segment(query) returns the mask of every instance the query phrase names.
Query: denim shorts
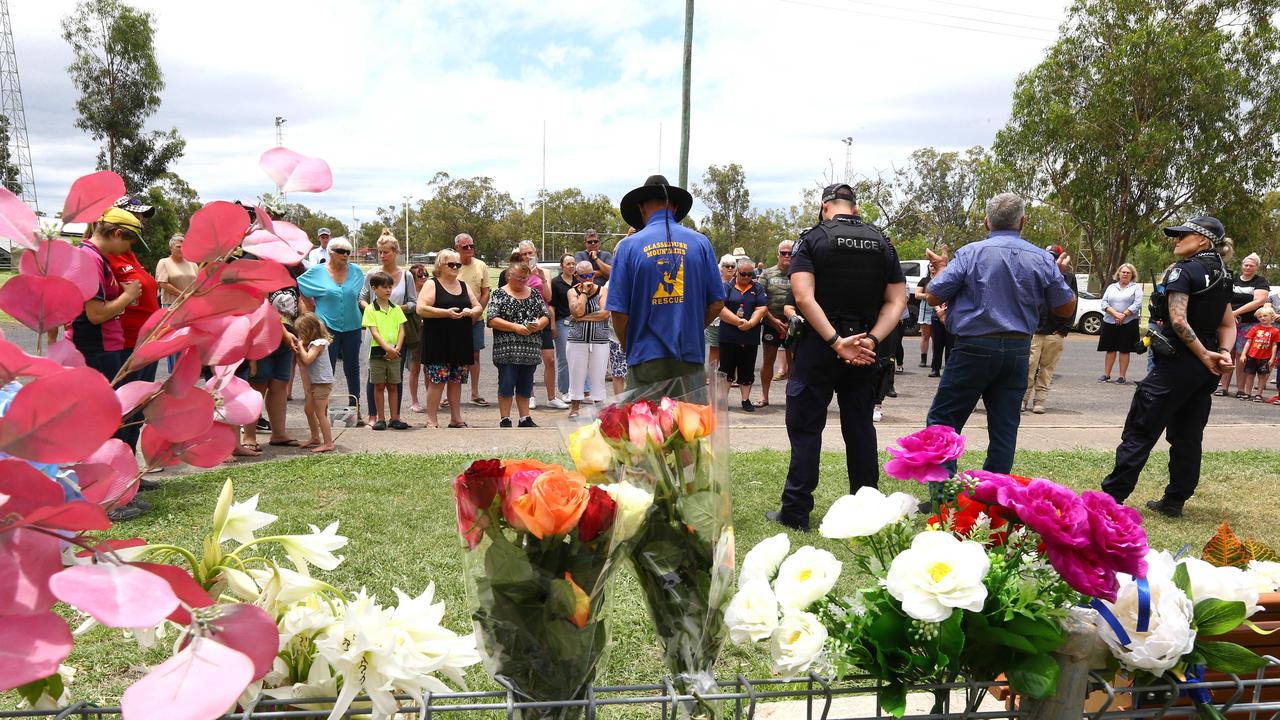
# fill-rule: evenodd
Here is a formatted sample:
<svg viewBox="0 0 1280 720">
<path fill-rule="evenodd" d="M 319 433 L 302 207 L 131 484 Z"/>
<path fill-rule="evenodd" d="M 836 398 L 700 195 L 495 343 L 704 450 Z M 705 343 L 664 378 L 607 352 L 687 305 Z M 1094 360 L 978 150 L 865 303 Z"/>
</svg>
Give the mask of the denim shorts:
<svg viewBox="0 0 1280 720">
<path fill-rule="evenodd" d="M 472 334 L 473 350 L 477 352 L 485 348 L 485 322 L 477 322 L 473 323 Z"/>
<path fill-rule="evenodd" d="M 249 380 L 252 385 L 264 385 L 272 381 L 286 382 L 290 380 L 294 359 L 294 354 L 287 342 L 282 341 L 280 346 L 269 355 L 256 361 L 255 372 Z"/>
<path fill-rule="evenodd" d="M 518 396 L 527 398 L 532 396 L 535 371 L 539 366 L 533 365 L 497 364 L 499 385 L 498 390 L 499 397 L 509 397 Z"/>
</svg>

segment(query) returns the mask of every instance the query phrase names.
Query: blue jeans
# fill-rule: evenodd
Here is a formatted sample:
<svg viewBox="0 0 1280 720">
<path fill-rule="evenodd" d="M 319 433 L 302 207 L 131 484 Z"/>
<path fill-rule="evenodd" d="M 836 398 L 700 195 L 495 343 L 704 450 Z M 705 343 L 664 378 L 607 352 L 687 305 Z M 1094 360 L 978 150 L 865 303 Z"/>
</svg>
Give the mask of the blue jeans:
<svg viewBox="0 0 1280 720">
<path fill-rule="evenodd" d="M 499 382 L 498 397 L 509 397 L 518 396 L 528 398 L 532 396 L 535 371 L 540 365 L 497 364 Z"/>
<path fill-rule="evenodd" d="M 137 411 L 124 419 L 121 428 L 115 433 L 114 437 L 121 440 L 127 444 L 136 452 L 140 436 L 141 424 L 144 418 L 142 411 Z M 136 381 L 151 382 L 155 380 L 158 366 L 158 362 L 153 362 L 141 368 L 136 368 L 125 377 L 123 384 Z M 121 352 L 121 365 L 129 359 L 133 352 L 134 348 L 127 348 Z"/>
<path fill-rule="evenodd" d="M 342 359 L 344 365 L 343 374 L 345 378 L 348 394 L 352 401 L 352 405 L 358 408 L 361 388 L 360 377 L 360 363 L 362 330 L 358 329 L 342 332 L 330 330 L 333 339 L 328 349 L 331 366 L 336 373 L 337 360 Z"/>
<path fill-rule="evenodd" d="M 567 336 L 569 332 L 571 322 L 569 318 L 557 319 L 556 333 L 554 339 L 556 363 L 556 380 L 558 395 L 568 394 L 570 387 L 570 375 L 568 366 L 567 347 Z"/>
<path fill-rule="evenodd" d="M 1020 406 L 1026 387 L 1031 342 L 1030 335 L 1023 338 L 956 337 L 937 391 L 927 416 L 927 425 L 947 425 L 960 433 L 980 398 L 984 403 L 988 420 L 989 447 L 983 469 L 991 472 L 1008 473 L 1012 470 L 1020 418 Z M 954 475 L 956 465 L 953 461 L 947 465 Z"/>
</svg>

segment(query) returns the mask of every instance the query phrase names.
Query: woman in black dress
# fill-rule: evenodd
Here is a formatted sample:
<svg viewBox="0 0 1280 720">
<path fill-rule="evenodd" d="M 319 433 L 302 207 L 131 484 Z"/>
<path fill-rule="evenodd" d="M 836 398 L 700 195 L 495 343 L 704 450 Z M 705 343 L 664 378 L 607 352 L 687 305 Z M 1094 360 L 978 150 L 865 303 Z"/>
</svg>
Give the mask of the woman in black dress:
<svg viewBox="0 0 1280 720">
<path fill-rule="evenodd" d="M 461 266 L 459 253 L 451 249 L 442 249 L 437 255 L 434 278 L 424 284 L 417 300 L 417 314 L 424 319 L 421 343 L 421 357 L 428 383 L 427 400 L 427 427 L 438 427 L 438 415 L 442 390 L 446 389 L 451 419 L 448 428 L 467 427 L 460 414 L 461 385 L 467 382 L 473 357 L 472 322 L 483 312 L 474 291 L 458 278 Z"/>
</svg>

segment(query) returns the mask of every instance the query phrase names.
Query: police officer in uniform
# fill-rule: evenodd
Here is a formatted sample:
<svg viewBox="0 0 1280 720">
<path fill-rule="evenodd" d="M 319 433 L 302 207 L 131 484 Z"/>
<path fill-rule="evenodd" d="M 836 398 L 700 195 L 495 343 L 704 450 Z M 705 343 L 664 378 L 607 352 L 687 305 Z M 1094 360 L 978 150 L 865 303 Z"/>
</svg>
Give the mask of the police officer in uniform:
<svg viewBox="0 0 1280 720">
<path fill-rule="evenodd" d="M 808 529 L 818 475 L 822 436 L 833 391 L 838 399 L 851 493 L 863 486 L 876 486 L 879 474 L 876 433 L 871 417 L 885 360 L 878 346 L 896 328 L 906 303 L 905 278 L 893 248 L 878 228 L 859 220 L 855 195 L 849 184 L 835 184 L 823 189 L 820 223 L 802 234 L 793 250 L 790 278 L 797 309 L 804 316 L 808 327 L 796 344 L 795 359 L 787 386 L 786 421 L 791 448 L 791 458 L 780 511 L 766 513 L 766 518 L 795 529 Z"/>
<path fill-rule="evenodd" d="M 1184 503 L 1191 497 L 1199 481 L 1203 433 L 1211 408 L 1211 396 L 1221 374 L 1233 371 L 1230 349 L 1234 346 L 1236 328 L 1230 305 L 1233 282 L 1220 254 L 1226 230 L 1218 219 L 1201 215 L 1163 232 L 1174 241 L 1174 253 L 1179 261 L 1167 272 L 1161 285 L 1157 286 L 1150 305 L 1152 319 L 1162 323 L 1159 334 L 1152 331 L 1149 339 L 1155 362 L 1153 371 L 1137 385 L 1111 472 L 1102 483 L 1102 489 L 1121 503 L 1130 495 L 1155 443 L 1167 427 L 1170 479 L 1161 499 L 1147 502 L 1146 507 L 1169 517 L 1181 517 Z"/>
</svg>

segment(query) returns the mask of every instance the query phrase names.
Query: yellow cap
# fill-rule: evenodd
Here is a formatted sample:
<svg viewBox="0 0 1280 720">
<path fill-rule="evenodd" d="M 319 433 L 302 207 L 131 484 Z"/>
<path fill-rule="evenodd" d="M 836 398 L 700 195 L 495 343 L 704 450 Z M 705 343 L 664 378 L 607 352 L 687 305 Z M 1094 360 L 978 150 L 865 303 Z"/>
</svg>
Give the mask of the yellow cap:
<svg viewBox="0 0 1280 720">
<path fill-rule="evenodd" d="M 101 222 L 108 222 L 127 229 L 135 235 L 138 240 L 142 240 L 142 222 L 132 213 L 119 208 L 112 207 L 107 209 L 99 220 Z"/>
</svg>

